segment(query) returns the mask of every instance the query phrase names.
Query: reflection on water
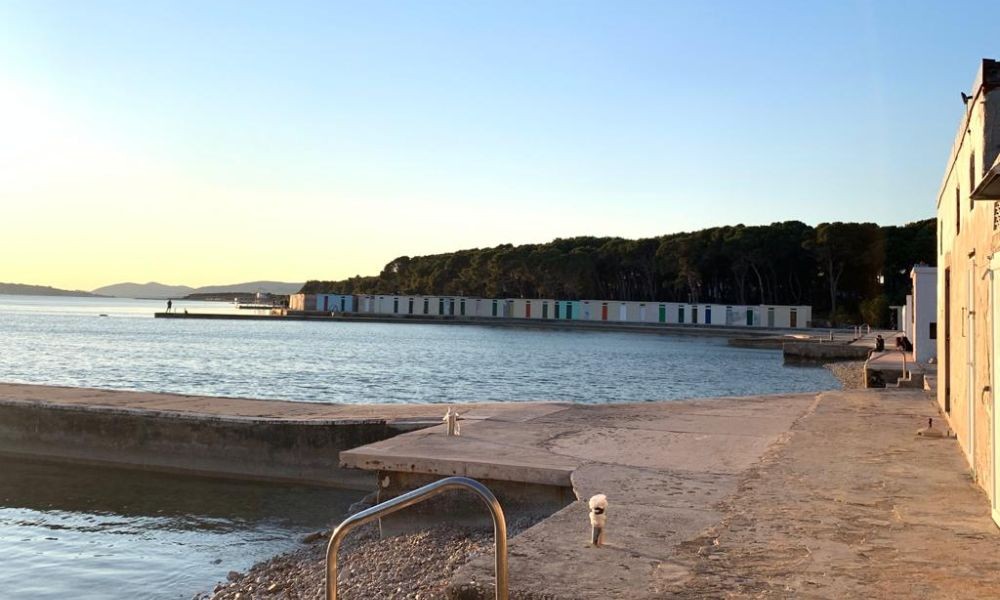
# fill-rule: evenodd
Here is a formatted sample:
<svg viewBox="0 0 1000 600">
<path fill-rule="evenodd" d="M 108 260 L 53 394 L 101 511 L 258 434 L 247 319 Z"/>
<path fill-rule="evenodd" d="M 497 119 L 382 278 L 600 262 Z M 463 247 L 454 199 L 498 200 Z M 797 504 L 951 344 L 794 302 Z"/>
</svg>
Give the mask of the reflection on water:
<svg viewBox="0 0 1000 600">
<path fill-rule="evenodd" d="M 593 403 L 813 391 L 840 387 L 830 372 L 818 366 L 791 370 L 783 365 L 780 351 L 728 347 L 725 339 L 612 332 L 423 324 L 152 319 L 152 313 L 163 308 L 159 301 L 0 297 L 0 334 L 5 351 L 0 354 L 0 381 L 212 395 L 346 403 L 558 400 Z M 200 302 L 191 312 L 210 310 Z M 181 311 L 189 303 L 178 302 Z"/>
<path fill-rule="evenodd" d="M 0 456 L 0 546 L 4 554 L 0 566 L 0 598 L 191 598 L 197 591 L 205 591 L 231 569 L 243 569 L 276 553 L 294 548 L 301 534 L 323 528 L 340 519 L 361 493 L 329 489 L 216 480 L 111 468 L 60 464 Z"/>
</svg>

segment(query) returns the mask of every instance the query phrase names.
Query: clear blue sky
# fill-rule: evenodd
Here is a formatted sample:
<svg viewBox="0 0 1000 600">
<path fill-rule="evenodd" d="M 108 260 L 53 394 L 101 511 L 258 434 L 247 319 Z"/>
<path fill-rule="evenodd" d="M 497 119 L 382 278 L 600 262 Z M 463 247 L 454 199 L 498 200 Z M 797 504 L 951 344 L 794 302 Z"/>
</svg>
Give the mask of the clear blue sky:
<svg viewBox="0 0 1000 600">
<path fill-rule="evenodd" d="M 7 211 L 0 251 L 21 258 L 0 268 L 0 279 L 91 287 L 127 278 L 194 284 L 263 277 L 291 280 L 373 273 L 394 256 L 586 234 L 637 237 L 738 222 L 868 220 L 889 224 L 930 217 L 962 106 L 958 93 L 970 87 L 979 59 L 997 55 L 998 2 L 527 2 L 57 2 L 0 0 L 0 131 L 0 195 Z M 33 258 L 15 250 L 27 243 L 54 248 Z"/>
</svg>

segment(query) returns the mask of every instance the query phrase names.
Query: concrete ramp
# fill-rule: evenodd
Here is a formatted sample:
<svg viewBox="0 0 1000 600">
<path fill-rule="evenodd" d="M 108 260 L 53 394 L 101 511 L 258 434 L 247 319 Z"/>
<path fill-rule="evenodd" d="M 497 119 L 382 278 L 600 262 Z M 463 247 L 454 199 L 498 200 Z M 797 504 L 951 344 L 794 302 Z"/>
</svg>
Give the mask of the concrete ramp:
<svg viewBox="0 0 1000 600">
<path fill-rule="evenodd" d="M 463 423 L 461 437 L 449 437 L 440 426 L 340 453 L 342 466 L 378 471 L 385 497 L 404 491 L 407 485 L 457 473 L 480 478 L 508 494 L 497 493 L 506 508 L 523 484 L 566 486 L 572 494 L 567 505 L 510 541 L 511 592 L 513 598 L 655 598 L 658 590 L 687 575 L 684 567 L 672 560 L 678 549 L 721 520 L 720 503 L 736 489 L 740 475 L 760 460 L 816 402 L 815 394 L 595 406 L 563 405 L 519 415 L 516 411 Z M 484 556 L 459 569 L 448 594 L 455 598 L 491 598 L 493 574 L 492 557 Z M 610 503 L 606 546 L 592 548 L 586 500 L 595 493 L 607 493 Z"/>
</svg>

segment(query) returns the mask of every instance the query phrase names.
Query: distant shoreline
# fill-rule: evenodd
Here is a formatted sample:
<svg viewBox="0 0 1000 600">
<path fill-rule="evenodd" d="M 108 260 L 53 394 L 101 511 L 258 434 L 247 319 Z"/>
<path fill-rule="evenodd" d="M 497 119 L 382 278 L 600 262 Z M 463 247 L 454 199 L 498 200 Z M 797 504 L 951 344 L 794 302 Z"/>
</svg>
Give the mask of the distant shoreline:
<svg viewBox="0 0 1000 600">
<path fill-rule="evenodd" d="M 166 319 L 248 320 L 335 322 L 358 322 L 469 325 L 561 330 L 579 330 L 688 335 L 720 337 L 772 337 L 790 334 L 820 336 L 827 336 L 830 329 L 786 329 L 742 328 L 715 326 L 702 326 L 691 324 L 648 324 L 642 323 L 628 324 L 615 322 L 526 319 L 502 319 L 448 316 L 374 315 L 351 314 L 335 315 L 319 315 L 229 314 L 169 312 L 155 312 L 153 318 Z"/>
<path fill-rule="evenodd" d="M 80 290 L 67 290 L 46 286 L 6 283 L 0 283 L 0 295 L 35 296 L 58 297 L 92 297 L 99 298 L 104 296 Z"/>
</svg>

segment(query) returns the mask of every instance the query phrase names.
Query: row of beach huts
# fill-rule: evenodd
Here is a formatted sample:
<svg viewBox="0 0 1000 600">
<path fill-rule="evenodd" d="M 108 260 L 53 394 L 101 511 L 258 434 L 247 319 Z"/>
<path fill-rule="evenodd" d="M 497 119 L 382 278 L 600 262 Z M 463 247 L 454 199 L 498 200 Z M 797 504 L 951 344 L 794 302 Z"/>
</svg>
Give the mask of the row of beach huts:
<svg viewBox="0 0 1000 600">
<path fill-rule="evenodd" d="M 693 304 L 687 303 L 595 300 L 514 299 L 492 299 L 444 296 L 320 294 L 291 294 L 288 313 L 368 314 L 373 315 L 552 320 L 656 324 L 778 328 L 808 328 L 812 319 L 811 306 Z"/>
</svg>

